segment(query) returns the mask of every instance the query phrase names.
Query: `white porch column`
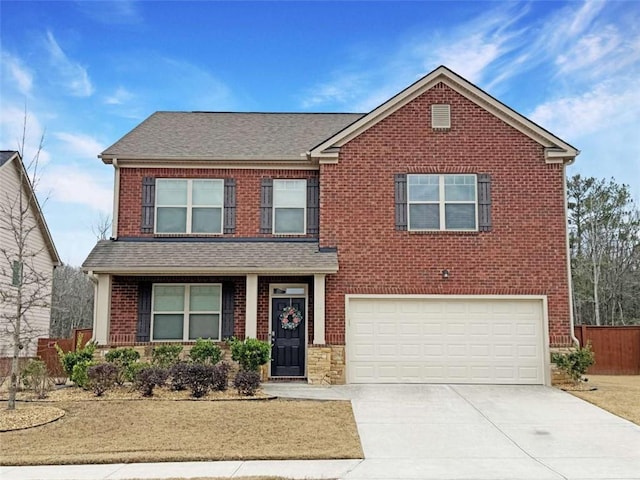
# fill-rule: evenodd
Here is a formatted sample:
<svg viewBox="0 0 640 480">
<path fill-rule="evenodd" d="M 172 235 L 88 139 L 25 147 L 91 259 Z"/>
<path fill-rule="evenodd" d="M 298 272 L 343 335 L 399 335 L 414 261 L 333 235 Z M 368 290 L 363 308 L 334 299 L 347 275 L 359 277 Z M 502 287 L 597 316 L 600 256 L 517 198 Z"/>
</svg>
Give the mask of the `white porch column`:
<svg viewBox="0 0 640 480">
<path fill-rule="evenodd" d="M 98 274 L 94 276 L 95 280 L 94 297 L 94 311 L 93 334 L 93 338 L 99 345 L 106 345 L 108 342 L 109 327 L 110 311 L 111 287 L 111 275 L 107 274 Z"/>
<path fill-rule="evenodd" d="M 314 315 L 313 319 L 314 325 L 314 344 L 325 344 L 325 274 L 314 274 Z"/>
<path fill-rule="evenodd" d="M 258 274 L 247 274 L 246 279 L 246 308 L 245 331 L 245 338 L 257 338 L 257 322 L 258 300 Z"/>
</svg>

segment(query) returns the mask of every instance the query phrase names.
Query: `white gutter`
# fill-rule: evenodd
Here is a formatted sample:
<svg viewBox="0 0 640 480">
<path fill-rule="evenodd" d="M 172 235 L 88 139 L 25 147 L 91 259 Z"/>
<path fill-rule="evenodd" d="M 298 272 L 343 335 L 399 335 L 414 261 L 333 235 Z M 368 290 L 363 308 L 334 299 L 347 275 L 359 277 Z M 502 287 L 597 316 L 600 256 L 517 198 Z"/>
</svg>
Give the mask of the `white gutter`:
<svg viewBox="0 0 640 480">
<path fill-rule="evenodd" d="M 119 199 L 120 174 L 120 170 L 117 158 L 113 158 L 112 163 L 114 170 L 114 183 L 113 200 L 112 223 L 112 230 L 111 237 L 118 239 L 118 221 Z"/>
<path fill-rule="evenodd" d="M 569 213 L 568 208 L 567 185 L 566 170 L 568 165 L 564 165 L 562 171 L 563 188 L 564 200 L 566 240 L 566 251 L 567 263 L 569 303 L 570 329 L 570 337 L 574 344 L 578 347 L 580 346 L 580 342 L 575 335 L 573 295 L 572 275 L 571 268 L 570 242 L 569 239 Z"/>
</svg>

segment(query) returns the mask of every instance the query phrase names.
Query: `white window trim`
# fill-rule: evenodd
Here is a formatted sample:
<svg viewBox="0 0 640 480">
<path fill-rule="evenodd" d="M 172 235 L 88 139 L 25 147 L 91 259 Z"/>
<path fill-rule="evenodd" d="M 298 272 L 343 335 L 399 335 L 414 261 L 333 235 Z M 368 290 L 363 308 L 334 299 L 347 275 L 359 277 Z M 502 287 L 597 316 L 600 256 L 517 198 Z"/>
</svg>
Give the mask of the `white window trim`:
<svg viewBox="0 0 640 480">
<path fill-rule="evenodd" d="M 436 173 L 427 173 L 423 174 L 407 174 L 407 229 L 410 231 L 435 231 L 472 232 L 479 231 L 478 185 L 478 181 L 477 174 L 463 173 L 458 174 L 454 173 L 434 174 Z M 473 175 L 475 179 L 475 198 L 473 202 L 469 201 L 445 201 L 445 176 L 471 176 Z M 448 204 L 473 204 L 475 208 L 475 228 L 471 229 L 462 229 L 446 228 L 445 206 Z M 411 187 L 409 179 L 413 176 L 438 176 L 439 200 L 435 201 L 411 201 L 409 192 Z M 410 206 L 420 204 L 437 204 L 439 207 L 439 228 L 435 229 L 421 229 L 411 228 Z"/>
<path fill-rule="evenodd" d="M 218 339 L 211 339 L 214 341 L 221 341 L 222 337 L 222 283 L 154 283 L 152 286 L 151 311 L 150 334 L 150 342 L 170 342 L 174 341 L 189 342 L 195 341 L 197 339 L 189 339 L 189 328 L 190 314 L 215 314 L 219 315 L 218 335 Z M 220 294 L 219 299 L 220 311 L 203 311 L 191 312 L 189 303 L 191 286 L 218 286 Z M 168 311 L 156 312 L 154 308 L 155 302 L 155 286 L 176 286 L 185 287 L 184 294 L 184 311 Z M 154 339 L 153 337 L 155 318 L 155 314 L 183 314 L 183 339 Z"/>
<path fill-rule="evenodd" d="M 273 190 L 272 223 L 272 235 L 286 236 L 306 235 L 307 231 L 307 193 L 308 184 L 307 179 L 273 179 Z M 305 196 L 305 203 L 304 207 L 276 207 L 275 205 L 276 201 L 275 200 L 276 193 L 275 182 L 291 182 L 293 181 L 304 181 L 305 185 L 305 190 L 304 188 Z M 276 232 L 276 208 L 302 208 L 303 212 L 303 232 Z"/>
<path fill-rule="evenodd" d="M 222 235 L 224 230 L 224 179 L 200 178 L 196 179 L 174 178 L 160 178 L 156 180 L 154 204 L 154 233 L 160 235 Z M 166 180 L 178 180 L 187 182 L 187 205 L 158 205 L 158 183 Z M 222 203 L 219 205 L 193 205 L 192 201 L 193 195 L 193 180 L 203 180 L 216 182 L 221 184 L 222 188 Z M 157 232 L 157 226 L 158 222 L 157 217 L 159 208 L 187 208 L 185 232 Z M 221 208 L 220 223 L 220 227 L 219 232 L 192 232 L 192 214 L 193 208 Z"/>
</svg>

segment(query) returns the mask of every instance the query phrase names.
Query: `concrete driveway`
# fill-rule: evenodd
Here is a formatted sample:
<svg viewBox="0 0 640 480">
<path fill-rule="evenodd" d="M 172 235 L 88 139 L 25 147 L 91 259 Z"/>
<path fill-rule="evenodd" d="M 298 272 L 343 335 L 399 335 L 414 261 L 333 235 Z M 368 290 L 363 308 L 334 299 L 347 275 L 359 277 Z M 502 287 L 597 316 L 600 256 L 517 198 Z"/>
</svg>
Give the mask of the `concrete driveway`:
<svg viewBox="0 0 640 480">
<path fill-rule="evenodd" d="M 265 384 L 265 391 L 282 397 L 351 400 L 365 455 L 365 460 L 277 461 L 238 461 L 16 467 L 0 467 L 0 477 L 4 480 L 104 480 L 210 477 L 232 478 L 241 476 L 272 475 L 301 479 L 396 479 L 481 480 L 640 479 L 640 427 L 570 395 L 550 387 L 532 386 L 422 385 L 387 385 L 316 387 L 293 384 Z"/>
<path fill-rule="evenodd" d="M 343 474 L 344 479 L 626 479 L 640 479 L 640 427 L 559 390 L 541 386 L 417 385 L 353 385 L 322 388 L 299 385 L 271 384 L 266 387 L 270 393 L 290 397 L 351 399 L 366 459 Z"/>
</svg>

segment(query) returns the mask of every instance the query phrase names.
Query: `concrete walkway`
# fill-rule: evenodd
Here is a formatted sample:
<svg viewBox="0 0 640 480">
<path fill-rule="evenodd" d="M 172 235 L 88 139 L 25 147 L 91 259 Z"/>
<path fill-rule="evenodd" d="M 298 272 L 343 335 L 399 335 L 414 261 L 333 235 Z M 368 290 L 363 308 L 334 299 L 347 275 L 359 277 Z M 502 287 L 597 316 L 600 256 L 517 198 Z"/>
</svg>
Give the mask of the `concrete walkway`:
<svg viewBox="0 0 640 480">
<path fill-rule="evenodd" d="M 351 400 L 366 460 L 208 462 L 22 467 L 0 467 L 0 476 L 3 480 L 56 479 L 74 480 L 151 478 L 232 477 L 268 474 L 292 478 L 387 479 L 536 480 L 585 479 L 612 480 L 631 479 L 640 480 L 640 427 L 553 388 L 538 386 L 419 385 L 387 385 L 316 387 L 294 384 L 266 384 L 267 392 L 283 397 Z"/>
</svg>

